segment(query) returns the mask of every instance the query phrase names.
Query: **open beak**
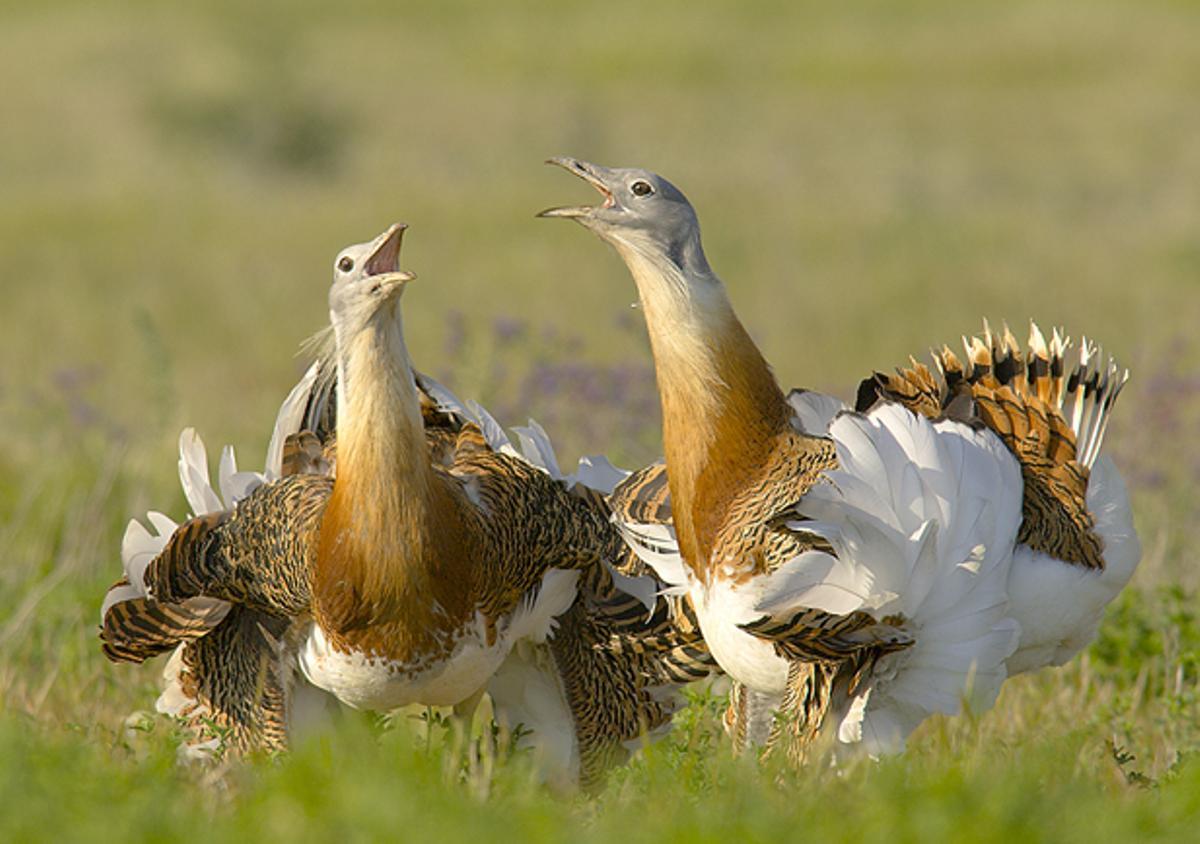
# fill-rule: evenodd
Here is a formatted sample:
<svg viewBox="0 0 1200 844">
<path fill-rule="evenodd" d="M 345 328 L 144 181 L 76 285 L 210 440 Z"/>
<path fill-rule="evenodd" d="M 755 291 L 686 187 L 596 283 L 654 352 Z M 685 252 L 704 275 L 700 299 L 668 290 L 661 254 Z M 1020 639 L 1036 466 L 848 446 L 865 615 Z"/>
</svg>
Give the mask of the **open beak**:
<svg viewBox="0 0 1200 844">
<path fill-rule="evenodd" d="M 365 275 L 390 288 L 399 287 L 416 278 L 415 273 L 399 270 L 399 256 L 403 235 L 408 227 L 406 223 L 395 223 L 375 239 L 365 265 Z"/>
<path fill-rule="evenodd" d="M 557 165 L 588 182 L 604 197 L 604 202 L 598 206 L 570 206 L 551 208 L 538 213 L 537 217 L 554 218 L 552 217 L 583 219 L 590 218 L 598 209 L 616 207 L 616 199 L 606 183 L 606 177 L 609 173 L 607 168 L 569 157 L 556 157 L 546 160 L 547 164 Z"/>
</svg>

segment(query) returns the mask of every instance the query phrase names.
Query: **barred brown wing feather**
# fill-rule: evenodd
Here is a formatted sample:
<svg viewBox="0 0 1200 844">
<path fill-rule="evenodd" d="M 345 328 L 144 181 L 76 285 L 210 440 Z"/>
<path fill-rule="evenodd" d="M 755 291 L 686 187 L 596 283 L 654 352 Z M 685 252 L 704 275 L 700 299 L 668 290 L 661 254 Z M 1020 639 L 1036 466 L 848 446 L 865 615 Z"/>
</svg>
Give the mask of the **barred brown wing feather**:
<svg viewBox="0 0 1200 844">
<path fill-rule="evenodd" d="M 198 596 L 217 598 L 279 616 L 292 617 L 309 611 L 310 556 L 322 511 L 332 489 L 331 478 L 300 473 L 260 487 L 227 512 L 196 518 L 181 526 L 162 553 L 146 568 L 146 583 L 149 594 L 160 602 L 177 603 Z"/>
<path fill-rule="evenodd" d="M 289 621 L 242 607 L 234 607 L 216 628 L 203 637 L 187 643 L 180 653 L 177 673 L 168 677 L 168 688 L 163 692 L 172 712 L 183 721 L 189 747 L 215 743 L 223 750 L 243 753 L 262 750 L 273 752 L 285 750 L 288 744 L 288 694 L 292 681 L 290 664 L 295 661 L 283 659 L 283 648 Z"/>
<path fill-rule="evenodd" d="M 331 481 L 314 475 L 299 475 L 259 487 L 231 511 L 202 515 L 180 525 L 161 552 L 146 569 L 145 580 L 148 596 L 115 602 L 104 615 L 100 633 L 104 653 L 110 660 L 139 662 L 211 634 L 215 622 L 223 618 L 210 607 L 199 613 L 188 606 L 196 599 L 217 599 L 247 606 L 273 616 L 292 617 L 308 611 L 308 535 L 314 530 Z"/>
<path fill-rule="evenodd" d="M 608 499 L 609 506 L 622 522 L 648 524 L 666 524 L 672 519 L 670 496 L 665 462 L 659 461 L 633 473 L 615 487 Z"/>
<path fill-rule="evenodd" d="M 891 650 L 900 650 L 912 644 L 912 639 L 897 631 L 890 642 L 868 633 L 881 625 L 868 613 L 859 611 L 843 615 L 836 615 L 815 609 L 805 608 L 784 617 L 766 616 L 739 626 L 757 637 L 771 642 L 781 656 L 796 660 L 839 662 L 867 650 L 883 648 Z"/>
<path fill-rule="evenodd" d="M 110 661 L 140 663 L 151 657 L 172 650 L 181 643 L 204 636 L 214 628 L 209 616 L 189 612 L 185 606 L 161 603 L 145 598 L 134 598 L 116 603 L 108 610 L 103 619 L 100 634 L 103 652 Z M 123 580 L 116 585 L 128 582 Z"/>
<path fill-rule="evenodd" d="M 1127 377 L 1112 361 L 1098 363 L 1103 354 L 1085 340 L 1081 345 L 1076 365 L 1068 365 L 1071 341 L 1054 331 L 1049 342 L 1033 323 L 1027 348 L 1023 350 L 1007 327 L 994 334 L 986 323 L 983 337 L 964 338 L 965 355 L 961 360 L 946 345 L 932 353 L 939 374 L 916 362 L 891 374 L 877 372 L 860 384 L 855 408 L 863 413 L 881 401 L 896 402 L 928 418 L 950 417 L 963 421 L 973 420 L 993 431 L 1020 462 L 1024 484 L 1023 519 L 1018 540 L 1039 552 L 1091 569 L 1103 569 L 1103 543 L 1094 531 L 1094 517 L 1085 506 L 1090 466 L 1096 455 L 1115 399 Z"/>
</svg>

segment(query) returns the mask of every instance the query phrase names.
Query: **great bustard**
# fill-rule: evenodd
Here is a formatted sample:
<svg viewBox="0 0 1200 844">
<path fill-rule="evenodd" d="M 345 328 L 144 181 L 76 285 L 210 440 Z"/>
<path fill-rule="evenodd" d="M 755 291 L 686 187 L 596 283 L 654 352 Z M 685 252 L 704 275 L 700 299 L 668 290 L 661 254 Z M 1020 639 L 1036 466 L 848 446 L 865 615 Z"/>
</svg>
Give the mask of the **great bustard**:
<svg viewBox="0 0 1200 844">
<path fill-rule="evenodd" d="M 1030 356 L 1022 356 L 1007 336 L 970 343 L 966 363 L 943 351 L 939 377 L 922 368 L 867 379 L 855 413 L 829 397 L 796 391 L 788 402 L 704 256 L 695 211 L 674 184 L 646 170 L 607 168 L 563 157 L 552 161 L 592 184 L 605 199 L 600 206 L 553 208 L 542 215 L 574 219 L 612 245 L 627 265 L 637 286 L 656 364 L 673 530 L 661 524 L 624 524 L 632 545 L 694 603 L 707 644 L 721 667 L 736 681 L 730 717 L 736 740 L 766 741 L 771 709 L 785 709 L 784 731 L 797 758 L 819 733 L 875 751 L 895 749 L 930 712 L 958 713 L 965 698 L 977 709 L 990 708 L 1007 674 L 1065 661 L 1093 636 L 1103 608 L 1127 582 L 1141 554 L 1123 485 L 1110 461 L 1096 458 L 1112 403 L 1125 377 L 1112 363 L 1100 366 L 1086 341 L 1076 369 L 1064 375 L 1067 350 L 1058 338 L 1048 347 L 1035 330 Z"/>
<path fill-rule="evenodd" d="M 525 433 L 533 460 L 517 452 L 483 408 L 464 405 L 440 385 L 413 373 L 400 318 L 400 296 L 413 276 L 397 268 L 403 226 L 395 225 L 371 242 L 347 248 L 337 257 L 329 307 L 336 340 L 331 358 L 311 370 L 283 405 L 264 475 L 237 473 L 230 452 L 222 458 L 223 502 L 209 482 L 203 446 L 187 431 L 181 442 L 181 472 L 195 516 L 178 527 L 152 516 L 158 535 L 131 526 L 125 577 L 106 595 L 101 636 L 110 659 L 136 661 L 174 649 L 162 707 L 216 725 L 233 749 L 284 748 L 299 674 L 348 705 L 381 711 L 408 704 L 453 705 L 472 700 L 490 684 L 497 712 L 532 729 L 554 779 L 592 781 L 629 744 L 666 726 L 674 705 L 671 688 L 704 663 L 703 647 L 676 636 L 657 583 L 625 547 L 601 498 L 623 474 L 601 465 L 583 477 L 563 478 L 540 428 Z"/>
</svg>

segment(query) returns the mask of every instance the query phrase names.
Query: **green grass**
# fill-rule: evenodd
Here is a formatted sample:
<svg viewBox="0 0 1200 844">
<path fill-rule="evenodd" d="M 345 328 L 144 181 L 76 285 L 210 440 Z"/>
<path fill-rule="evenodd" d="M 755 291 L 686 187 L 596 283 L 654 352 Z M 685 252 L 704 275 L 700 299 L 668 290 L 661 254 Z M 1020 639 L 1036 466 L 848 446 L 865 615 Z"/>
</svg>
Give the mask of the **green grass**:
<svg viewBox="0 0 1200 844">
<path fill-rule="evenodd" d="M 1200 284 L 1199 5 L 1187 2 L 681 3 L 258 3 L 118 3 L 0 3 L 0 78 L 4 79 L 5 127 L 0 136 L 0 431 L 0 839 L 149 840 L 208 837 L 662 840 L 798 837 L 875 840 L 1109 840 L 1189 837 L 1200 800 L 1197 591 L 1200 458 Z M 159 667 L 111 667 L 96 648 L 97 605 L 116 572 L 124 521 L 152 507 L 183 513 L 174 467 L 178 429 L 195 424 L 211 444 L 236 443 L 247 466 L 261 459 L 274 409 L 298 372 L 296 344 L 323 323 L 332 256 L 398 218 L 411 223 L 403 262 L 421 277 L 406 295 L 406 324 L 417 363 L 516 425 L 531 414 L 546 424 L 565 458 L 603 450 L 630 467 L 658 456 L 658 420 L 647 346 L 624 267 L 578 227 L 533 219 L 538 209 L 587 197 L 586 188 L 539 161 L 557 153 L 657 169 L 683 187 L 700 211 L 709 257 L 782 380 L 848 395 L 859 376 L 977 327 L 979 317 L 1062 324 L 1100 339 L 1134 371 L 1107 442 L 1131 482 L 1146 559 L 1089 652 L 1063 669 L 1010 681 L 995 709 L 979 719 L 925 724 L 900 760 L 792 775 L 729 760 L 712 700 L 698 695 L 671 738 L 617 773 L 595 799 L 556 797 L 533 785 L 520 757 L 482 774 L 454 742 L 351 722 L 288 756 L 205 773 L 177 767 L 170 724 L 126 730 L 127 715 L 152 707 Z"/>
</svg>

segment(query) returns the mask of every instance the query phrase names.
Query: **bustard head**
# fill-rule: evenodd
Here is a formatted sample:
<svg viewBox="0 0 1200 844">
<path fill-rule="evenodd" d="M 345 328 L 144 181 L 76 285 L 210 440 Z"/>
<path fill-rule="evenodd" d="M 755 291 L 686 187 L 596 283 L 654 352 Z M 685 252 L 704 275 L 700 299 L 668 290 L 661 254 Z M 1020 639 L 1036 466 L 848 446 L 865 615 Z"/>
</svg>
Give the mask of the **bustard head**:
<svg viewBox="0 0 1200 844">
<path fill-rule="evenodd" d="M 546 162 L 563 168 L 591 184 L 605 199 L 599 206 L 574 206 L 553 208 L 542 212 L 537 216 L 573 219 L 622 251 L 627 249 L 654 261 L 667 259 L 686 277 L 706 277 L 712 275 L 701 247 L 699 223 L 695 211 L 683 193 L 665 178 L 646 170 L 631 168 L 609 168 L 568 157 L 557 157 Z"/>
<path fill-rule="evenodd" d="M 339 253 L 334 264 L 334 278 L 329 294 L 329 302 L 331 321 L 337 331 L 352 334 L 367 326 L 376 315 L 390 311 L 394 313 L 393 305 L 398 301 L 405 286 L 416 275 L 399 269 L 399 253 L 403 234 L 407 227 L 405 223 L 395 223 L 370 242 L 349 246 Z"/>
</svg>

